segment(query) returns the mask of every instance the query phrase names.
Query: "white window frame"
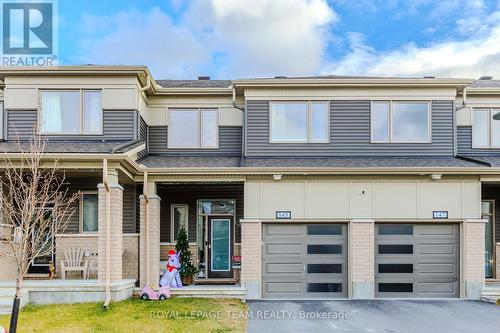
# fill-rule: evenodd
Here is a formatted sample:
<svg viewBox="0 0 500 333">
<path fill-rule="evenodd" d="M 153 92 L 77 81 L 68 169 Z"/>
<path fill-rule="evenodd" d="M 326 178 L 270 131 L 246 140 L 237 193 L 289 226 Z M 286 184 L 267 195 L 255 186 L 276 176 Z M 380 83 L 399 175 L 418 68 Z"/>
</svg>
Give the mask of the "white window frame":
<svg viewBox="0 0 500 333">
<path fill-rule="evenodd" d="M 175 208 L 184 207 L 187 209 L 187 226 L 188 228 L 184 229 L 186 230 L 187 239 L 189 240 L 189 209 L 189 205 L 185 204 L 171 204 L 170 207 L 170 214 L 171 234 L 170 232 L 171 237 L 170 238 L 172 243 L 176 243 L 177 241 L 175 233 L 174 219 L 174 215 L 173 213 Z"/>
<path fill-rule="evenodd" d="M 432 143 L 432 119 L 431 100 L 395 100 L 384 99 L 380 100 L 370 100 L 370 143 L 379 143 L 406 144 L 410 143 L 415 144 L 427 144 Z M 392 113 L 393 111 L 393 103 L 402 103 L 413 104 L 411 103 L 419 104 L 426 103 L 427 105 L 428 139 L 424 141 L 415 140 L 403 141 L 394 141 L 392 137 L 393 121 Z M 388 103 L 388 135 L 387 140 L 375 140 L 373 136 L 374 136 L 372 124 L 372 115 L 373 103 L 377 102 L 384 102 Z"/>
<path fill-rule="evenodd" d="M 288 144 L 321 143 L 330 143 L 330 104 L 329 100 L 285 100 L 281 101 L 279 100 L 269 101 L 269 143 L 284 143 Z M 306 111 L 307 113 L 306 136 L 306 140 L 273 140 L 272 125 L 272 104 L 289 104 L 300 103 L 306 103 L 307 107 Z M 325 116 L 326 138 L 323 140 L 312 140 L 312 103 L 321 103 L 326 104 L 327 111 Z"/>
<path fill-rule="evenodd" d="M 167 147 L 169 149 L 181 150 L 186 149 L 199 149 L 208 150 L 219 149 L 219 141 L 220 119 L 220 109 L 217 107 L 195 107 L 193 108 L 174 108 L 168 109 L 168 121 L 167 130 L 168 134 Z M 198 136 L 197 141 L 197 145 L 186 147 L 181 147 L 171 146 L 171 133 L 170 126 L 172 126 L 172 118 L 171 120 L 172 111 L 176 112 L 189 111 L 197 111 L 197 130 Z M 203 123 L 202 110 L 212 111 L 216 111 L 217 118 L 216 145 L 214 146 L 203 146 L 202 141 Z"/>
<path fill-rule="evenodd" d="M 83 206 L 83 196 L 86 195 L 98 195 L 98 191 L 80 191 L 79 206 L 79 231 L 80 233 L 89 234 L 94 234 L 98 233 L 98 230 L 94 231 L 84 231 L 83 228 L 83 211 L 84 213 Z M 99 223 L 98 226 L 99 228 Z"/>
<path fill-rule="evenodd" d="M 479 145 L 474 144 L 473 135 L 471 135 L 471 144 L 472 148 L 487 149 L 496 149 L 500 148 L 500 143 L 497 145 L 494 144 L 493 139 L 493 127 L 492 122 L 493 110 L 498 110 L 499 113 L 500 111 L 500 107 L 473 107 L 472 110 L 473 114 L 472 115 L 472 133 L 474 130 L 474 112 L 479 111 L 488 111 L 489 114 L 488 119 L 487 129 L 488 131 L 488 145 L 485 146 Z"/>
<path fill-rule="evenodd" d="M 87 136 L 96 136 L 103 135 L 104 127 L 104 114 L 102 102 L 103 102 L 103 95 L 101 89 L 39 89 L 39 96 L 38 119 L 37 124 L 38 132 L 43 135 L 77 136 L 83 135 Z M 44 132 L 42 124 L 40 120 L 43 120 L 43 112 L 42 107 L 43 103 L 42 98 L 43 92 L 79 92 L 80 96 L 79 112 L 80 118 L 80 131 L 76 133 L 66 132 Z M 85 126 L 84 121 L 84 92 L 99 92 L 101 95 L 101 105 L 100 109 L 101 113 L 101 131 L 94 133 L 88 133 L 84 131 Z"/>
</svg>

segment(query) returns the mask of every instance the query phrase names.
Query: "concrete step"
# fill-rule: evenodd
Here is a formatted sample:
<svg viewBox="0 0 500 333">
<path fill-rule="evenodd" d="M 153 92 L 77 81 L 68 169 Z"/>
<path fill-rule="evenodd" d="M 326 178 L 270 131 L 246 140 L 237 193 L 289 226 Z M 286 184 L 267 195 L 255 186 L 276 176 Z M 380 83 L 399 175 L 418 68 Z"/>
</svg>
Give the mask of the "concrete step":
<svg viewBox="0 0 500 333">
<path fill-rule="evenodd" d="M 193 285 L 177 289 L 173 288 L 171 290 L 171 295 L 178 297 L 185 297 L 208 298 L 228 298 L 245 299 L 246 295 L 245 287 L 236 286 L 198 285 Z M 136 289 L 133 296 L 138 297 L 140 293 L 140 289 Z"/>
<path fill-rule="evenodd" d="M 11 314 L 12 308 L 12 304 L 11 304 L 7 306 L 1 305 L 0 306 L 0 315 L 2 315 Z"/>
</svg>

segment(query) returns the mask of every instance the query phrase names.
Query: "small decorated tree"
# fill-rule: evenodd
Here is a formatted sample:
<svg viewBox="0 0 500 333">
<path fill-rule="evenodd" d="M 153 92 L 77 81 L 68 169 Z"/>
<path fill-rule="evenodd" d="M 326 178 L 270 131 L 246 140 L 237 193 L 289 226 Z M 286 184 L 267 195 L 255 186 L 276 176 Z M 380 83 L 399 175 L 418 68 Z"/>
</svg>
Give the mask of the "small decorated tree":
<svg viewBox="0 0 500 333">
<path fill-rule="evenodd" d="M 195 267 L 192 262 L 192 257 L 191 259 L 192 254 L 189 249 L 189 245 L 187 237 L 187 233 L 185 229 L 181 228 L 178 235 L 176 244 L 175 248 L 177 252 L 181 251 L 181 255 L 180 259 L 181 269 L 180 274 L 182 278 L 184 284 L 188 285 L 192 283 L 192 276 L 198 271 Z"/>
</svg>

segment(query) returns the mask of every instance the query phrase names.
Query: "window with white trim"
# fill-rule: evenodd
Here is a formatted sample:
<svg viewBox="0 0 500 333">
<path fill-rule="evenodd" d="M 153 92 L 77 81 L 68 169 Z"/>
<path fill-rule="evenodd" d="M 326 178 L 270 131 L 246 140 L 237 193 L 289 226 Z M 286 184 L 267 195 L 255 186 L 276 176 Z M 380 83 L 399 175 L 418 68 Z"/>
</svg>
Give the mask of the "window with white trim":
<svg viewBox="0 0 500 333">
<path fill-rule="evenodd" d="M 274 101 L 270 103 L 270 142 L 275 143 L 327 143 L 329 140 L 329 119 L 328 102 L 324 101 L 290 101 L 278 102 Z"/>
<path fill-rule="evenodd" d="M 80 202 L 80 231 L 84 233 L 89 232 L 98 232 L 98 196 L 97 192 L 87 192 L 81 193 Z"/>
<path fill-rule="evenodd" d="M 431 140 L 431 118 L 430 103 L 426 101 L 372 101 L 371 106 L 370 124 L 371 126 L 371 143 L 429 143 Z"/>
<path fill-rule="evenodd" d="M 175 205 L 171 205 L 171 241 L 176 243 L 178 236 L 179 232 L 182 228 L 186 230 L 186 234 L 188 232 L 189 210 L 189 205 L 177 205 L 173 204 Z"/>
<path fill-rule="evenodd" d="M 219 116 L 218 109 L 203 109 L 179 109 L 169 110 L 168 143 L 168 148 L 218 148 Z"/>
<path fill-rule="evenodd" d="M 472 148 L 500 148 L 500 108 L 473 108 L 473 115 L 472 138 Z"/>
<path fill-rule="evenodd" d="M 69 90 L 61 91 L 48 90 L 41 91 L 40 130 L 44 134 L 72 134 L 76 135 L 81 134 L 102 134 L 103 126 L 103 116 L 101 91 L 95 90 Z"/>
</svg>

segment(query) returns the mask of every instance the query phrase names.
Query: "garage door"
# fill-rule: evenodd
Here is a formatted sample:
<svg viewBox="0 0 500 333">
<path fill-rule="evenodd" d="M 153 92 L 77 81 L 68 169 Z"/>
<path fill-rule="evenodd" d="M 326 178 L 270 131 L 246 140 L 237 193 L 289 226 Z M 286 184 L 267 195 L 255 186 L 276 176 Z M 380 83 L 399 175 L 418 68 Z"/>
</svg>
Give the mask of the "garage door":
<svg viewBox="0 0 500 333">
<path fill-rule="evenodd" d="M 263 224 L 263 297 L 270 298 L 314 298 L 323 297 L 327 298 L 346 297 L 347 293 L 346 279 L 347 275 L 347 265 L 346 226 L 342 224 Z"/>
<path fill-rule="evenodd" d="M 376 280 L 376 297 L 459 297 L 459 226 L 455 224 L 376 224 L 376 264 L 375 268 Z"/>
</svg>

